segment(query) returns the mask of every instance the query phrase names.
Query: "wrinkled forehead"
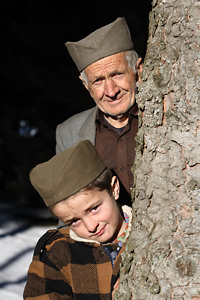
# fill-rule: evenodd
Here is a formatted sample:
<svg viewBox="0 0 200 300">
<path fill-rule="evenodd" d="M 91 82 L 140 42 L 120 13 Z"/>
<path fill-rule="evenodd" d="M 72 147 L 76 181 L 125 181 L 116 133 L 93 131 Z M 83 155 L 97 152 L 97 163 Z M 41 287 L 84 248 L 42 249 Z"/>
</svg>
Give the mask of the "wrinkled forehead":
<svg viewBox="0 0 200 300">
<path fill-rule="evenodd" d="M 97 73 L 102 72 L 113 72 L 127 69 L 128 67 L 128 63 L 125 57 L 124 53 L 118 53 L 104 58 L 97 61 L 90 65 L 86 68 L 84 70 L 86 75 L 88 76 L 92 76 Z"/>
</svg>

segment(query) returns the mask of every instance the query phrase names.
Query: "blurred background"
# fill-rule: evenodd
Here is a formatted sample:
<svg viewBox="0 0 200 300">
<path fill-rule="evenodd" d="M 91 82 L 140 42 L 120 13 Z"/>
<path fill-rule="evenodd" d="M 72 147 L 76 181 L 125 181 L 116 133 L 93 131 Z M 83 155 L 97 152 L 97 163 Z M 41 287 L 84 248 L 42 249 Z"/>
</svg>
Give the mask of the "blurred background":
<svg viewBox="0 0 200 300">
<path fill-rule="evenodd" d="M 14 205 L 18 208 L 31 207 L 40 207 L 44 204 L 29 182 L 28 173 L 35 165 L 51 158 L 55 153 L 55 130 L 57 125 L 76 113 L 92 107 L 94 103 L 78 78 L 79 74 L 64 45 L 65 41 L 76 41 L 83 38 L 100 27 L 112 22 L 119 16 L 124 16 L 129 26 L 137 52 L 144 58 L 146 50 L 148 31 L 148 17 L 151 6 L 151 0 L 137 0 L 133 1 L 127 0 L 102 0 L 98 2 L 89 0 L 81 1 L 64 1 L 8 0 L 1 4 L 1 26 L 2 32 L 0 52 L 1 56 L 1 93 L 0 110 L 1 114 L 0 123 L 0 202 Z"/>
</svg>

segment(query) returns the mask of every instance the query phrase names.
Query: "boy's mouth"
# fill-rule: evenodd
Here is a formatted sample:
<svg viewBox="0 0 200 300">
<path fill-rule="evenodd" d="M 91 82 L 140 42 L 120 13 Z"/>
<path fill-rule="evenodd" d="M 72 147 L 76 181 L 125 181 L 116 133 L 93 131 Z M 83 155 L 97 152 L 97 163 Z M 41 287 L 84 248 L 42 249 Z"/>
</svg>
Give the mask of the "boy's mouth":
<svg viewBox="0 0 200 300">
<path fill-rule="evenodd" d="M 102 229 L 95 234 L 95 236 L 100 236 L 104 233 L 106 226 L 106 224 Z"/>
</svg>

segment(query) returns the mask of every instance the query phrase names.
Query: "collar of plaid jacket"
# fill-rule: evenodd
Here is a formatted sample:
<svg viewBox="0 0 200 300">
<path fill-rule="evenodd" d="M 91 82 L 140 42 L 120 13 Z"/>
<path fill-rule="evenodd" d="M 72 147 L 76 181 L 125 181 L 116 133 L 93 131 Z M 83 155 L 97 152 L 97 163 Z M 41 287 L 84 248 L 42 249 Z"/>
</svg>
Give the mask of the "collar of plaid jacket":
<svg viewBox="0 0 200 300">
<path fill-rule="evenodd" d="M 129 235 L 131 230 L 132 216 L 132 211 L 131 207 L 124 205 L 123 204 L 122 209 L 123 213 L 127 214 L 129 218 L 128 229 L 126 235 L 125 240 L 127 239 Z M 70 230 L 69 234 L 72 239 L 79 242 L 96 243 L 100 244 L 101 243 L 94 240 L 90 240 L 84 239 L 75 234 L 75 232 L 73 232 L 70 228 Z"/>
</svg>

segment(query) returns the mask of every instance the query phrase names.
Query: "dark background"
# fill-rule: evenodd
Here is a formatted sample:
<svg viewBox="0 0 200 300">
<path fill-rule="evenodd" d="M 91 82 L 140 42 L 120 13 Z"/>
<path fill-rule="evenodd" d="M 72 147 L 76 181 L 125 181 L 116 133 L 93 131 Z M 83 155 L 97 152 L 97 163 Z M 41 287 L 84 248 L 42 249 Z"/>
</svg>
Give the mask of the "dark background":
<svg viewBox="0 0 200 300">
<path fill-rule="evenodd" d="M 1 5 L 2 16 L 1 21 L 2 34 L 0 51 L 1 57 L 1 93 L 0 110 L 1 114 L 0 133 L 0 202 L 5 203 L 10 203 L 18 207 L 31 206 L 37 207 L 43 205 L 42 201 L 30 184 L 28 175 L 30 170 L 37 164 L 50 159 L 55 153 L 55 130 L 57 125 L 75 113 L 93 107 L 94 103 L 78 78 L 79 74 L 65 47 L 64 43 L 68 41 L 76 41 L 83 38 L 100 27 L 112 22 L 118 17 L 125 17 L 131 32 L 136 50 L 144 59 L 148 33 L 148 16 L 151 9 L 151 0 L 124 1 L 120 0 L 82 1 L 46 1 L 26 0 L 22 1 L 8 0 Z"/>
</svg>

